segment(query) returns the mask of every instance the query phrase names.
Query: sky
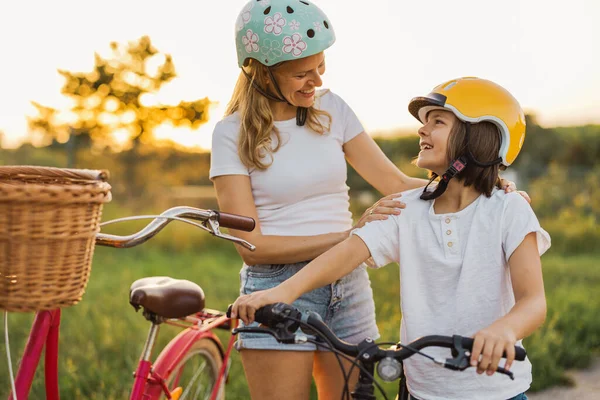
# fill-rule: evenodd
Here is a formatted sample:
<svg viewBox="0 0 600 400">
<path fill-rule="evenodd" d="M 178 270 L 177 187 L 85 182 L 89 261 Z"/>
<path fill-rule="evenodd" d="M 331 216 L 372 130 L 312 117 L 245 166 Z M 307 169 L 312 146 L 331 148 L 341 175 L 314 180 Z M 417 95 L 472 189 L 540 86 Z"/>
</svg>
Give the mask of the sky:
<svg viewBox="0 0 600 400">
<path fill-rule="evenodd" d="M 461 76 L 477 76 L 495 81 L 511 91 L 526 111 L 534 112 L 542 126 L 600 124 L 600 0 L 502 0 L 435 0 L 419 1 L 389 0 L 319 0 L 315 3 L 327 14 L 336 33 L 337 41 L 326 53 L 327 71 L 323 78 L 324 86 L 338 94 L 351 106 L 369 133 L 418 127 L 406 107 L 412 97 L 426 94 L 439 83 Z M 161 126 L 156 135 L 190 147 L 210 148 L 212 129 L 222 116 L 238 75 L 234 37 L 235 21 L 246 0 L 174 0 L 170 1 L 96 0 L 20 0 L 0 3 L 0 131 L 4 132 L 3 146 L 16 146 L 27 134 L 26 116 L 34 114 L 31 101 L 58 108 L 68 104 L 60 92 L 64 80 L 56 70 L 89 71 L 93 66 L 94 52 L 109 56 L 109 43 L 115 41 L 124 43 L 148 34 L 158 50 L 172 55 L 178 77 L 163 87 L 156 99 L 167 104 L 207 97 L 218 103 L 210 109 L 210 121 L 196 131 Z"/>
</svg>

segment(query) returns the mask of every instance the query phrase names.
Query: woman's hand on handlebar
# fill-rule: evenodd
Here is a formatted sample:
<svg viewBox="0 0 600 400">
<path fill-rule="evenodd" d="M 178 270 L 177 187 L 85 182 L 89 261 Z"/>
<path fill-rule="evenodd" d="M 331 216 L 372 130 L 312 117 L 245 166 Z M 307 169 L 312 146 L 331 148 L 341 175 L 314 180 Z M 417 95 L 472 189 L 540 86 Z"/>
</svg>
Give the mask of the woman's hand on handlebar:
<svg viewBox="0 0 600 400">
<path fill-rule="evenodd" d="M 266 305 L 281 302 L 289 304 L 294 301 L 290 296 L 283 293 L 279 286 L 274 288 L 255 292 L 248 295 L 242 295 L 235 301 L 232 308 L 231 317 L 240 319 L 247 325 L 253 322 L 255 318 L 255 314 L 258 309 Z"/>
<path fill-rule="evenodd" d="M 487 375 L 492 375 L 496 370 L 504 352 L 506 352 L 506 361 L 504 367 L 506 370 L 510 370 L 511 365 L 515 358 L 515 346 L 517 339 L 513 331 L 504 325 L 493 325 L 481 330 L 474 335 L 474 340 L 470 362 L 472 366 L 477 366 L 477 373 L 481 374 L 487 371 Z M 481 354 L 481 361 L 479 359 Z"/>
</svg>

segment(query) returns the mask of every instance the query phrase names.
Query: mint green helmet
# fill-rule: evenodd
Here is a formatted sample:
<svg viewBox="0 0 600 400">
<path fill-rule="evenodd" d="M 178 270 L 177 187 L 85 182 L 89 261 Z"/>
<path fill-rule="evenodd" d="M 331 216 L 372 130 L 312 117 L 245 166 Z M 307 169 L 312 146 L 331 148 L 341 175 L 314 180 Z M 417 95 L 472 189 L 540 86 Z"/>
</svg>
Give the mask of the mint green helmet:
<svg viewBox="0 0 600 400">
<path fill-rule="evenodd" d="M 307 57 L 322 52 L 335 42 L 335 34 L 331 23 L 325 14 L 314 3 L 304 0 L 250 0 L 240 13 L 236 22 L 236 43 L 238 64 L 241 68 L 250 57 L 267 66 L 271 66 L 280 62 Z"/>
</svg>

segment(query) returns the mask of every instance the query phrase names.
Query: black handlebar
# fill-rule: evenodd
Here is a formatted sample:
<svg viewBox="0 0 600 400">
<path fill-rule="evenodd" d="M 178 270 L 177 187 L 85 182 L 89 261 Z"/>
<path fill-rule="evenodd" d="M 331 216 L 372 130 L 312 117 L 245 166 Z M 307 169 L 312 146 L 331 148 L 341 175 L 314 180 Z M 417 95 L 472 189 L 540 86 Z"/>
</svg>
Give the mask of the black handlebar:
<svg viewBox="0 0 600 400">
<path fill-rule="evenodd" d="M 292 335 L 301 325 L 305 324 L 328 340 L 334 348 L 349 356 L 357 357 L 363 350 L 361 346 L 350 344 L 339 339 L 320 318 L 316 313 L 303 314 L 295 308 L 284 303 L 276 303 L 260 308 L 255 315 L 256 321 L 273 329 L 279 329 L 283 328 L 282 324 L 286 324 L 287 332 L 278 332 L 279 336 Z M 458 347 L 467 351 L 472 351 L 474 339 L 457 335 L 452 336 L 428 335 L 411 342 L 409 346 L 400 346 L 395 350 L 387 350 L 379 349 L 373 356 L 370 361 L 377 361 L 387 357 L 403 360 L 413 355 L 415 351 L 434 346 L 448 348 L 454 351 Z M 515 359 L 521 361 L 525 360 L 526 352 L 524 348 L 515 345 Z M 231 317 L 231 305 L 227 311 L 227 316 Z M 261 329 L 266 333 L 274 334 L 263 328 L 252 328 Z M 242 331 L 250 328 L 241 328 L 237 331 Z M 505 352 L 502 357 L 507 357 Z"/>
</svg>

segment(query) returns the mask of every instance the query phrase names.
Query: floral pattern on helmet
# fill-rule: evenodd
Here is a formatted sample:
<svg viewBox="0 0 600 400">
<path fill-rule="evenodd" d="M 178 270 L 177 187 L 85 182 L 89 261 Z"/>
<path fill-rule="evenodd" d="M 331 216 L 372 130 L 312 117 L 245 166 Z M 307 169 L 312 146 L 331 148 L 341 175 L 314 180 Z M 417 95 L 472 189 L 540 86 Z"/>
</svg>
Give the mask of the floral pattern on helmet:
<svg viewBox="0 0 600 400">
<path fill-rule="evenodd" d="M 292 54 L 295 57 L 299 57 L 307 48 L 307 44 L 302 40 L 302 36 L 298 33 L 294 33 L 292 36 L 288 36 L 284 37 L 283 42 L 284 45 L 282 49 L 284 53 Z"/>
<path fill-rule="evenodd" d="M 267 66 L 271 66 L 284 61 L 306 57 L 323 51 L 331 46 L 335 40 L 335 34 L 327 16 L 312 1 L 300 0 L 249 0 L 243 8 L 237 17 L 235 38 L 238 66 L 243 67 L 249 58 L 257 60 Z"/>
<path fill-rule="evenodd" d="M 277 12 L 279 13 L 275 13 L 273 17 L 267 16 L 264 21 L 264 33 L 271 33 L 275 35 L 279 35 L 283 32 L 283 28 L 286 24 L 286 20 L 282 17 L 281 13 Z"/>
<path fill-rule="evenodd" d="M 247 52 L 249 53 L 254 52 L 258 52 L 259 48 L 258 44 L 259 38 L 257 34 L 255 33 L 250 29 L 248 29 L 244 37 L 242 37 L 242 41 L 244 45 Z"/>
<path fill-rule="evenodd" d="M 237 20 L 236 21 L 236 32 L 237 32 L 241 31 L 248 22 L 250 22 L 252 16 L 251 11 L 254 7 L 254 3 L 250 2 L 244 7 L 238 16 Z"/>
<path fill-rule="evenodd" d="M 281 57 L 282 53 L 281 48 L 281 43 L 276 40 L 264 39 L 262 43 L 261 49 L 261 53 L 268 59 L 275 59 Z"/>
</svg>

